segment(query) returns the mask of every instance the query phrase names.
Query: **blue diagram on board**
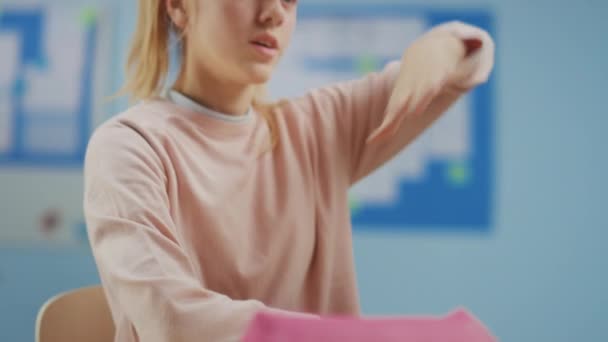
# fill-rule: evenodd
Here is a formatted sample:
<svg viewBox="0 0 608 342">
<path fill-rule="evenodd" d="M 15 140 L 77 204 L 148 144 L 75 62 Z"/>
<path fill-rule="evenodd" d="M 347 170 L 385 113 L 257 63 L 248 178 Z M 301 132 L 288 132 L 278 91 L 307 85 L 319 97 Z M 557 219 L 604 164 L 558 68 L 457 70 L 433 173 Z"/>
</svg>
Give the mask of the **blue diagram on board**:
<svg viewBox="0 0 608 342">
<path fill-rule="evenodd" d="M 493 209 L 493 163 L 494 143 L 493 139 L 494 123 L 493 92 L 494 76 L 487 83 L 478 87 L 470 93 L 470 127 L 468 127 L 470 150 L 466 157 L 459 160 L 443 160 L 439 158 L 427 161 L 423 178 L 400 181 L 398 185 L 396 200 L 390 203 L 380 203 L 366 202 L 353 197 L 351 205 L 353 226 L 357 229 L 421 229 L 425 231 L 489 231 L 492 223 Z M 302 6 L 300 13 L 300 20 L 324 18 L 373 19 L 378 18 L 422 18 L 429 28 L 447 21 L 458 20 L 483 28 L 495 37 L 491 13 L 484 11 L 455 11 L 418 7 L 386 5 L 350 5 L 348 6 Z M 340 56 L 334 56 L 305 58 L 303 64 L 311 71 L 341 72 L 357 68 L 361 69 L 361 60 L 356 56 Z M 379 56 L 374 62 L 378 65 L 384 65 L 392 56 Z"/>
<path fill-rule="evenodd" d="M 66 25 L 61 19 L 50 20 L 46 7 L 30 7 L 2 8 L 0 15 L 0 39 L 16 42 L 3 52 L 3 58 L 17 59 L 0 61 L 0 72 L 5 73 L 4 78 L 0 78 L 0 101 L 5 101 L 5 106 L 0 109 L 0 116 L 3 120 L 0 124 L 5 140 L 0 146 L 0 165 L 80 167 L 82 163 L 91 127 L 93 77 L 97 40 L 97 25 L 94 10 L 84 10 L 76 17 L 69 17 L 75 23 L 70 27 L 78 27 L 82 34 L 78 35 L 80 41 L 70 41 L 72 36 L 49 42 L 50 29 L 47 25 Z M 57 51 L 57 45 L 69 51 L 79 50 L 76 60 L 70 60 L 69 56 L 56 56 L 51 54 Z M 36 90 L 37 94 L 43 94 L 47 91 L 54 96 L 40 96 L 42 100 L 31 94 L 34 77 L 38 83 Z M 58 105 L 57 97 L 63 92 L 70 100 L 63 101 L 66 105 Z M 73 83 L 70 89 L 63 80 L 69 79 Z M 53 81 L 44 80 L 45 75 L 52 75 Z M 47 97 L 52 99 L 47 107 L 44 102 Z"/>
</svg>

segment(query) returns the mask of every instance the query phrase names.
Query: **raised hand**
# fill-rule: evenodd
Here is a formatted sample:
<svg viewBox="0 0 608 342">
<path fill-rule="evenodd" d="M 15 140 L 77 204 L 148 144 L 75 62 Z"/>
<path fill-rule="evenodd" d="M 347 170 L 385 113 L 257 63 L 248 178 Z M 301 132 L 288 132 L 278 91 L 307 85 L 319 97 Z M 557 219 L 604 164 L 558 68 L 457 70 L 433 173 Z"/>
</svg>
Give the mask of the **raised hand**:
<svg viewBox="0 0 608 342">
<path fill-rule="evenodd" d="M 378 141 L 394 134 L 406 117 L 421 115 L 440 92 L 447 87 L 465 91 L 486 80 L 493 65 L 493 53 L 494 45 L 492 40 L 486 32 L 478 28 L 458 22 L 450 22 L 436 27 L 423 35 L 418 39 L 407 49 L 402 58 L 400 71 L 387 105 L 383 122 L 368 138 L 368 143 Z"/>
</svg>

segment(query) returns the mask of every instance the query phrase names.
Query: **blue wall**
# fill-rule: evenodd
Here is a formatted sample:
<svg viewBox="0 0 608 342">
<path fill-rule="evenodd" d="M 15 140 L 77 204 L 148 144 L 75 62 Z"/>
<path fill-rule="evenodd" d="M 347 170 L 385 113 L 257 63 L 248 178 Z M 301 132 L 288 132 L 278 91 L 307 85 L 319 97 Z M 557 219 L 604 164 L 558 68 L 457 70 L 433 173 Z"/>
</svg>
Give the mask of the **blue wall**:
<svg viewBox="0 0 608 342">
<path fill-rule="evenodd" d="M 608 31 L 608 1 L 491 0 L 471 2 L 445 0 L 430 3 L 443 6 L 483 5 L 496 11 L 498 50 L 496 76 L 497 81 L 495 226 L 490 234 L 447 234 L 357 232 L 355 239 L 356 261 L 364 311 L 369 314 L 440 313 L 461 305 L 469 307 L 504 341 L 533 342 L 608 341 L 608 217 L 608 180 L 608 154 L 603 133 L 608 125 L 608 113 L 603 101 L 608 91 L 608 41 L 605 36 Z M 98 282 L 94 264 L 87 248 L 62 249 L 12 246 L 0 243 L 0 341 L 32 341 L 35 313 L 45 299 L 62 290 Z M 130 32 L 135 9 L 132 3 L 120 5 L 118 32 Z M 129 36 L 120 36 L 119 50 L 122 54 Z M 0 203 L 11 199 L 2 190 Z M 333 0 L 348 6 L 351 0 Z"/>
</svg>

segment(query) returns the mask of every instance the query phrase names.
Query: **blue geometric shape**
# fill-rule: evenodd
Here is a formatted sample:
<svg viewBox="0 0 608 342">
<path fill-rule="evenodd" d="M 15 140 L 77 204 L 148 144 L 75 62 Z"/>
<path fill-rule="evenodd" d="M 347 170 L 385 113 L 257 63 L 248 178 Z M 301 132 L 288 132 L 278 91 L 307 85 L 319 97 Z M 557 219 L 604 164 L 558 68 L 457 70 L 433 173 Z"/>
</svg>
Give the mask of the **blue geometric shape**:
<svg viewBox="0 0 608 342">
<path fill-rule="evenodd" d="M 13 86 L 11 90 L 11 96 L 16 97 L 20 97 L 24 96 L 27 90 L 25 80 L 22 78 L 18 78 L 13 82 Z"/>
<path fill-rule="evenodd" d="M 33 63 L 34 66 L 40 70 L 43 70 L 47 68 L 48 66 L 48 59 L 43 56 L 39 56 L 41 57 Z"/>
<path fill-rule="evenodd" d="M 20 59 L 23 64 L 31 64 L 36 65 L 41 60 L 45 59 L 43 51 L 43 29 L 44 13 L 42 9 L 9 9 L 0 13 L 0 32 L 7 31 L 18 32 L 20 35 Z"/>
<path fill-rule="evenodd" d="M 0 15 L 0 32 L 9 32 L 17 35 L 21 49 L 18 53 L 19 61 L 16 72 L 17 77 L 12 83 L 11 95 L 13 121 L 11 148 L 8 152 L 0 156 L 0 164 L 55 167 L 63 168 L 68 167 L 82 167 L 88 139 L 91 127 L 91 118 L 93 98 L 93 73 L 96 60 L 97 32 L 97 20 L 87 20 L 83 58 L 81 71 L 78 101 L 75 108 L 68 108 L 73 125 L 77 130 L 77 145 L 70 154 L 60 153 L 42 153 L 28 150 L 24 140 L 26 135 L 27 125 L 33 121 L 27 118 L 38 115 L 26 112 L 25 97 L 28 87 L 24 78 L 27 68 L 46 69 L 50 60 L 44 50 L 45 42 L 44 26 L 47 13 L 44 6 L 34 8 L 22 9 L 6 8 Z M 40 117 L 54 117 L 51 115 L 41 115 Z"/>
</svg>

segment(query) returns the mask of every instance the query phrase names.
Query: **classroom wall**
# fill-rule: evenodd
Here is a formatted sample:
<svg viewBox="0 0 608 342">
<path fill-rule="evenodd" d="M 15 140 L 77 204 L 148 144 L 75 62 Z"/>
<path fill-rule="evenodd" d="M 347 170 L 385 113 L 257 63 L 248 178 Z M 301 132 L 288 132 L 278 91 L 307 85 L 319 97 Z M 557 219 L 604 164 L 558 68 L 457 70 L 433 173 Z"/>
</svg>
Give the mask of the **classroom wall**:
<svg viewBox="0 0 608 342">
<path fill-rule="evenodd" d="M 356 230 L 354 244 L 362 306 L 366 314 L 444 313 L 458 306 L 466 306 L 478 316 L 504 341 L 533 342 L 608 341 L 608 236 L 607 195 L 608 155 L 604 130 L 608 125 L 608 113 L 602 101 L 608 89 L 608 43 L 606 39 L 608 3 L 601 1 L 444 0 L 416 4 L 455 8 L 480 6 L 494 10 L 496 21 L 497 63 L 495 78 L 496 86 L 494 222 L 489 232 L 467 233 L 415 230 L 377 230 L 372 227 Z M 22 245 L 0 241 L 0 341 L 32 341 L 36 311 L 46 298 L 60 291 L 99 282 L 88 247 L 59 247 L 42 244 Z M 45 171 L 53 186 L 37 181 L 40 170 L 1 169 L 0 206 L 24 203 L 39 189 L 51 189 L 41 195 L 72 200 L 80 195 L 81 171 Z M 119 63 L 124 54 L 135 14 L 134 2 L 112 2 L 118 8 L 115 58 L 113 62 L 112 85 L 117 86 L 122 78 Z M 12 229 L 11 225 L 25 210 L 14 209 L 9 216 L 0 218 L 0 229 Z M 353 1 L 331 0 L 336 5 L 351 6 Z M 121 108 L 123 102 L 107 108 Z M 413 2 L 393 1 L 400 4 Z"/>
</svg>

